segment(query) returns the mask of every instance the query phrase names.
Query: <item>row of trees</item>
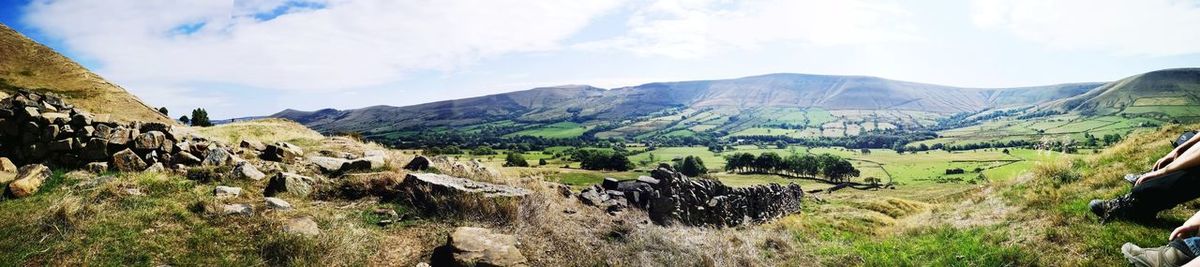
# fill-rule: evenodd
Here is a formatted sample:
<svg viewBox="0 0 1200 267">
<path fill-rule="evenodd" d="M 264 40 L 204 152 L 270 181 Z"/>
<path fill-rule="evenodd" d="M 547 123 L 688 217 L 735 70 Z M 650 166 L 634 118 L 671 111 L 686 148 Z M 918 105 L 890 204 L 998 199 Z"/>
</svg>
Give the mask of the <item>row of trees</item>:
<svg viewBox="0 0 1200 267">
<path fill-rule="evenodd" d="M 809 155 L 790 155 L 785 158 L 774 152 L 766 152 L 756 156 L 749 153 L 737 153 L 726 158 L 726 171 L 744 173 L 776 174 L 783 175 L 815 177 L 819 175 L 834 181 L 845 181 L 852 177 L 857 177 L 861 173 L 847 160 L 832 154 Z"/>
</svg>

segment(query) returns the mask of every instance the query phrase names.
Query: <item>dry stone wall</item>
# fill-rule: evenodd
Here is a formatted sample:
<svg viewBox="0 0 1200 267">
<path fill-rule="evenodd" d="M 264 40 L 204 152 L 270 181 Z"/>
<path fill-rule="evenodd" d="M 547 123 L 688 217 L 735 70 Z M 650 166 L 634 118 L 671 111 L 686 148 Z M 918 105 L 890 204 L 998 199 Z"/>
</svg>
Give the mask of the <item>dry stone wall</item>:
<svg viewBox="0 0 1200 267">
<path fill-rule="evenodd" d="M 659 168 L 651 172 L 651 177 L 642 177 L 635 180 L 619 181 L 608 177 L 602 184 L 584 190 L 577 196 L 586 204 L 602 207 L 614 212 L 629 207 L 644 209 L 654 223 L 661 225 L 716 226 L 716 227 L 735 226 L 750 223 L 760 223 L 799 211 L 804 193 L 800 186 L 795 184 L 783 185 L 775 184 L 738 188 L 727 186 L 716 180 L 690 178 L 668 168 Z"/>
<path fill-rule="evenodd" d="M 117 123 L 104 115 L 95 116 L 64 102 L 60 96 L 50 93 L 40 93 L 23 90 L 0 101 L 0 156 L 11 158 L 16 164 L 46 163 L 52 165 L 72 168 L 100 162 L 107 163 L 110 169 L 122 171 L 140 171 L 150 168 L 172 168 L 204 164 L 230 164 L 229 150 L 224 146 L 190 134 L 183 133 L 171 125 L 154 122 Z"/>
</svg>

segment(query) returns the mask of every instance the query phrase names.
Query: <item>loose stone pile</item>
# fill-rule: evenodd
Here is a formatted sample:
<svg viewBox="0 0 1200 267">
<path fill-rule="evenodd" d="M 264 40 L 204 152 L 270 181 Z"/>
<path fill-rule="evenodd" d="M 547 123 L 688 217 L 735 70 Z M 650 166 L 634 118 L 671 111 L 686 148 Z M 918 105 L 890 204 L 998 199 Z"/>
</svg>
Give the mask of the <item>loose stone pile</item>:
<svg viewBox="0 0 1200 267">
<path fill-rule="evenodd" d="M 0 101 L 0 154 L 22 164 L 43 162 L 58 166 L 76 167 L 86 165 L 90 169 L 109 168 L 122 171 L 162 170 L 179 166 L 210 165 L 228 165 L 234 160 L 227 148 L 199 137 L 177 131 L 172 126 L 161 123 L 143 123 L 137 122 L 122 124 L 114 121 L 105 116 L 94 116 L 65 102 L 58 95 L 37 93 L 24 90 Z"/>
<path fill-rule="evenodd" d="M 668 168 L 661 167 L 651 172 L 651 177 L 641 177 L 635 180 L 620 181 L 607 177 L 603 183 L 583 190 L 577 197 L 585 204 L 606 208 L 611 212 L 619 211 L 627 207 L 634 207 L 646 210 L 651 220 L 655 223 L 661 225 L 681 224 L 691 226 L 734 226 L 750 223 L 761 223 L 781 216 L 799 211 L 804 193 L 799 185 L 792 184 L 785 186 L 774 184 L 742 188 L 733 188 L 714 180 L 689 178 Z"/>
</svg>

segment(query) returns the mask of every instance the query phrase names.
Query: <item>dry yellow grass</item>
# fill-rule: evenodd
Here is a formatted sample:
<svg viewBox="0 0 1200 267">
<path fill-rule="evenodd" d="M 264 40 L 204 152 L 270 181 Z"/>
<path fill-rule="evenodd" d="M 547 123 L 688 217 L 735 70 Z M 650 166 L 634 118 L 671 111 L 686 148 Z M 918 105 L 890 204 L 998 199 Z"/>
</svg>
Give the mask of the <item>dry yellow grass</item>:
<svg viewBox="0 0 1200 267">
<path fill-rule="evenodd" d="M 151 121 L 169 123 L 176 123 L 122 88 L 108 81 L 61 54 L 24 36 L 5 25 L 0 24 L 0 77 L 0 85 L 6 84 L 17 87 L 57 93 L 65 97 L 68 102 L 95 114 L 111 114 L 116 121 Z"/>
<path fill-rule="evenodd" d="M 282 141 L 293 142 L 299 145 L 314 144 L 325 138 L 323 135 L 300 124 L 286 119 L 260 119 L 256 120 L 237 122 L 209 127 L 190 127 L 203 136 L 214 140 L 234 145 L 243 140 L 257 141 L 266 144 Z"/>
</svg>

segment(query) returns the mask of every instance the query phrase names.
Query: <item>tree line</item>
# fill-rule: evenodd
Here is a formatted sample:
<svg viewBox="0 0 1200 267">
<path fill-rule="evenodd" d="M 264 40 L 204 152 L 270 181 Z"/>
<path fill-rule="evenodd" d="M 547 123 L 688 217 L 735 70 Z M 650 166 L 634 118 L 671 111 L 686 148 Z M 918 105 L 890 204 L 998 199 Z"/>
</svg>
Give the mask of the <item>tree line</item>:
<svg viewBox="0 0 1200 267">
<path fill-rule="evenodd" d="M 792 155 L 785 157 L 773 152 L 766 152 L 756 156 L 749 153 L 737 153 L 726 157 L 725 171 L 741 173 L 773 174 L 782 175 L 815 177 L 822 176 L 833 181 L 847 181 L 852 177 L 858 177 L 861 173 L 846 159 L 830 154 L 813 155 L 809 154 L 801 155 Z"/>
</svg>

